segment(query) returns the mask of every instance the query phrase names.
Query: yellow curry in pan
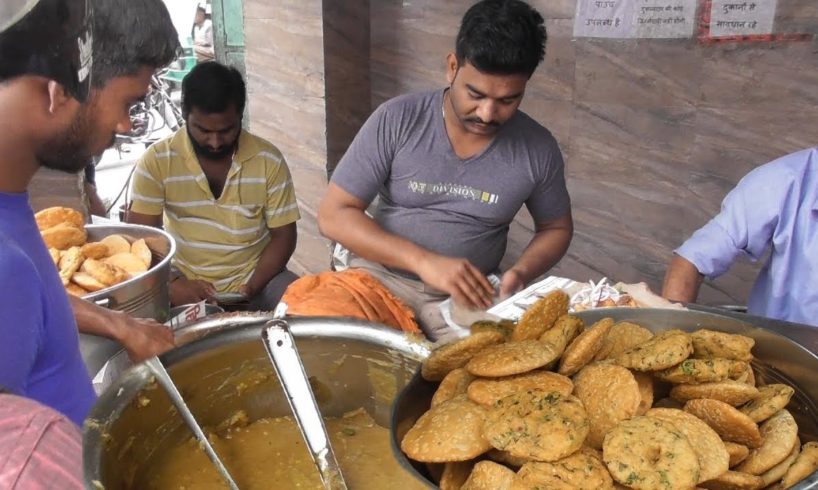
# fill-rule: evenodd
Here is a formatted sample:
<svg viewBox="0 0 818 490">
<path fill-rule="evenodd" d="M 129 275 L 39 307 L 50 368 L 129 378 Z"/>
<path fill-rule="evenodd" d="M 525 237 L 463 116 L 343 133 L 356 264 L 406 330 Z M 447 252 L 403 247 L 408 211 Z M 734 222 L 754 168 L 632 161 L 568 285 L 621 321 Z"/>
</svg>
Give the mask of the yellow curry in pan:
<svg viewBox="0 0 818 490">
<path fill-rule="evenodd" d="M 226 429 L 209 433 L 209 439 L 241 490 L 265 490 L 274 488 L 315 489 L 319 490 L 323 488 L 316 468 L 293 417 L 264 418 L 248 424 L 245 416 L 232 417 Z M 348 487 L 354 490 L 397 488 L 408 490 L 426 488 L 401 467 L 392 455 L 389 429 L 378 426 L 364 410 L 360 409 L 335 419 L 325 419 L 326 427 Z M 195 440 L 191 438 L 180 445 L 170 448 L 158 458 L 151 474 L 144 477 L 142 488 L 153 490 L 195 490 L 224 489 L 226 485 Z"/>
</svg>

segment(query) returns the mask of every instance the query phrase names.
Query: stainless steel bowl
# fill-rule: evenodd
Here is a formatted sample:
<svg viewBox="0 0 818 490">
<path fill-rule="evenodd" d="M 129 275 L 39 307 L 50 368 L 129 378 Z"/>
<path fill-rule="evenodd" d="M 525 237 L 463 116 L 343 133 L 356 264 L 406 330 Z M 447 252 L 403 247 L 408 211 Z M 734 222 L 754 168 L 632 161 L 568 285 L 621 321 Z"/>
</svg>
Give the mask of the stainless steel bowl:
<svg viewBox="0 0 818 490">
<path fill-rule="evenodd" d="M 785 383 L 795 387 L 795 394 L 788 407 L 798 423 L 802 442 L 818 439 L 818 365 L 818 351 L 816 351 L 818 332 L 808 327 L 745 316 L 737 317 L 716 314 L 711 312 L 656 309 L 622 308 L 590 310 L 576 314 L 588 325 L 608 316 L 617 321 L 630 321 L 656 332 L 672 329 L 691 331 L 703 328 L 749 336 L 755 340 L 753 367 L 757 374 L 757 381 L 763 383 Z M 410 461 L 399 449 L 399 442 L 420 416 L 429 409 L 431 398 L 438 384 L 424 381 L 417 372 L 405 389 L 396 400 L 393 413 L 393 448 L 399 461 L 413 467 L 417 477 L 429 480 L 428 468 L 424 465 Z M 801 490 L 808 489 L 818 489 L 818 471 L 793 488 Z"/>
<path fill-rule="evenodd" d="M 425 341 L 406 336 L 395 330 L 362 321 L 337 319 L 288 318 L 323 415 L 336 416 L 355 408 L 364 407 L 381 425 L 388 427 L 393 399 L 409 380 L 429 351 Z M 215 426 L 239 409 L 246 411 L 251 420 L 290 414 L 290 409 L 262 344 L 261 330 L 267 319 L 263 317 L 247 323 L 229 315 L 225 320 L 233 325 L 221 331 L 218 324 L 209 319 L 212 333 L 169 352 L 162 359 L 198 421 L 205 426 Z M 94 488 L 97 481 L 107 489 L 140 488 L 140 476 L 149 474 L 153 460 L 162 456 L 162 450 L 187 438 L 189 434 L 164 393 L 151 382 L 151 375 L 145 366 L 139 365 L 128 371 L 101 395 L 85 423 L 83 451 L 86 488 Z"/>
<path fill-rule="evenodd" d="M 98 241 L 109 235 L 120 234 L 133 241 L 143 238 L 153 254 L 153 266 L 146 272 L 138 276 L 108 288 L 87 295 L 83 298 L 109 309 L 123 311 L 137 318 L 153 318 L 160 322 L 167 321 L 170 307 L 169 278 L 171 261 L 176 249 L 175 240 L 163 230 L 146 226 L 129 224 L 105 225 L 86 225 L 89 242 Z"/>
</svg>

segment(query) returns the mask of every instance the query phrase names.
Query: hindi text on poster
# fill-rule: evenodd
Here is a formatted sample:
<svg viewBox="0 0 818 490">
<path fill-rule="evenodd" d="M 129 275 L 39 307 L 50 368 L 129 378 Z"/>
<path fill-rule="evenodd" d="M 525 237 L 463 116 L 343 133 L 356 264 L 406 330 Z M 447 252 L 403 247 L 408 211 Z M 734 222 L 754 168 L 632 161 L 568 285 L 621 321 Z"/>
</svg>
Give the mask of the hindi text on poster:
<svg viewBox="0 0 818 490">
<path fill-rule="evenodd" d="M 578 0 L 575 21 L 574 36 L 579 37 L 636 38 L 682 38 L 691 37 L 695 26 L 696 0 Z"/>
<path fill-rule="evenodd" d="M 710 22 L 710 37 L 716 38 L 721 37 L 772 34 L 776 8 L 776 0 L 712 0 Z"/>
</svg>

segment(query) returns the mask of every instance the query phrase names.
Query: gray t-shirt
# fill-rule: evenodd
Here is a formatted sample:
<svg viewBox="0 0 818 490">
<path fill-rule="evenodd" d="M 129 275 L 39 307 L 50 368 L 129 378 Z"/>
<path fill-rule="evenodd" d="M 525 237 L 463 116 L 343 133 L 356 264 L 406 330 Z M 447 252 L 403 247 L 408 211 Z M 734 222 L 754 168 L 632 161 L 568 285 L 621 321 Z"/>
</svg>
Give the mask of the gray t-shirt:
<svg viewBox="0 0 818 490">
<path fill-rule="evenodd" d="M 486 274 L 497 270 L 506 249 L 508 227 L 524 203 L 536 222 L 545 222 L 563 216 L 571 207 L 564 179 L 564 163 L 557 142 L 548 130 L 519 110 L 500 130 L 490 144 L 479 154 L 464 160 L 456 155 L 448 138 L 442 114 L 443 89 L 430 92 L 405 95 L 387 101 L 374 111 L 358 133 L 332 176 L 332 182 L 366 203 L 371 203 L 377 194 L 380 198 L 374 219 L 387 231 L 405 238 L 438 254 L 465 258 Z"/>
</svg>

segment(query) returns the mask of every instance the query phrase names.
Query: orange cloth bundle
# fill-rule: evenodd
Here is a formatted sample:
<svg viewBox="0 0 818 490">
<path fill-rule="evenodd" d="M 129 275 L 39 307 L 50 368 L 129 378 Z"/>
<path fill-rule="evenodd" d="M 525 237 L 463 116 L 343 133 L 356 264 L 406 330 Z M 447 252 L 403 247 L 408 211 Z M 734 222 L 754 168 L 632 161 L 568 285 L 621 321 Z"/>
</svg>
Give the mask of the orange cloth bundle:
<svg viewBox="0 0 818 490">
<path fill-rule="evenodd" d="M 360 269 L 350 269 L 340 272 L 325 272 L 300 278 L 289 286 L 281 300 L 288 305 L 287 313 L 296 316 L 338 316 L 351 317 L 381 323 L 406 332 L 420 333 L 421 331 L 415 321 L 413 311 L 370 274 Z"/>
</svg>

